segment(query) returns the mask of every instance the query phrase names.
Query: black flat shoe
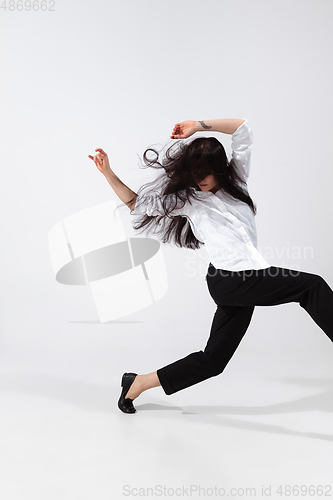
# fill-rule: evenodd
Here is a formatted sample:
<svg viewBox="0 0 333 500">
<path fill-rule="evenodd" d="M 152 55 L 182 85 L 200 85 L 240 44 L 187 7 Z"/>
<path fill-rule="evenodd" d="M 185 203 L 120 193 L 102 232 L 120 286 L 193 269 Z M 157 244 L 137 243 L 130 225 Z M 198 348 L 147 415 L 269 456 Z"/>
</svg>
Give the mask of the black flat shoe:
<svg viewBox="0 0 333 500">
<path fill-rule="evenodd" d="M 118 401 L 118 406 L 121 411 L 125 413 L 135 413 L 136 411 L 135 407 L 133 405 L 133 400 L 129 398 L 125 398 L 125 396 L 137 375 L 136 373 L 124 373 L 122 377 L 121 386 L 123 388 L 120 397 Z"/>
</svg>

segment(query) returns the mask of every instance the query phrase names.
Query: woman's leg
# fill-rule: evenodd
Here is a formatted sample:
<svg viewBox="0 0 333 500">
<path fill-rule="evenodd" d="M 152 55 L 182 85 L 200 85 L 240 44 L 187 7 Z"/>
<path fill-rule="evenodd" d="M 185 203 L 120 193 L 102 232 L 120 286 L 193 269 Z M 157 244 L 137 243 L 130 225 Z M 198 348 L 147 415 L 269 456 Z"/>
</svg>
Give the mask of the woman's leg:
<svg viewBox="0 0 333 500">
<path fill-rule="evenodd" d="M 270 268 L 258 270 L 249 270 L 236 273 L 219 269 L 217 274 L 211 277 L 207 274 L 207 283 L 209 291 L 216 304 L 249 306 L 253 305 L 264 306 L 270 306 L 293 302 L 297 302 L 312 318 L 320 328 L 324 331 L 331 341 L 333 341 L 333 291 L 327 283 L 320 275 L 272 266 Z"/>
<path fill-rule="evenodd" d="M 214 316 L 211 328 L 210 336 L 204 351 L 195 352 L 169 365 L 150 374 L 144 375 L 137 375 L 126 395 L 126 398 L 135 399 L 143 392 L 148 389 L 162 385 L 166 394 L 171 394 L 185 388 L 200 382 L 206 379 L 221 373 L 233 355 L 245 333 L 249 324 L 254 310 L 253 306 L 246 307 L 230 306 L 223 307 L 218 306 Z M 168 380 L 168 375 L 173 381 L 172 387 Z"/>
<path fill-rule="evenodd" d="M 209 291 L 218 308 L 215 314 L 210 337 L 205 350 L 193 353 L 158 370 L 157 374 L 165 393 L 169 395 L 222 372 L 235 351 L 249 324 L 255 305 L 269 306 L 292 302 L 298 302 L 300 306 L 304 308 L 317 324 L 333 342 L 333 291 L 321 276 L 314 274 L 272 266 L 266 269 L 236 272 L 220 270 L 216 273 L 212 273 L 213 268 L 211 264 L 206 278 Z"/>
<path fill-rule="evenodd" d="M 244 335 L 251 320 L 254 308 L 253 306 L 247 307 L 224 307 L 218 306 L 214 316 L 211 328 L 210 336 L 204 351 L 195 352 L 171 364 L 166 367 L 146 375 L 137 375 L 126 394 L 126 398 L 135 399 L 143 392 L 154 387 L 162 385 L 166 394 L 172 394 L 204 380 L 219 374 L 222 372 L 237 348 Z M 166 369 L 168 369 L 169 376 L 174 374 L 173 378 L 173 386 L 170 385 L 166 373 Z"/>
<path fill-rule="evenodd" d="M 236 306 L 220 306 L 219 304 L 214 316 L 208 341 L 204 351 L 193 352 L 187 356 L 172 363 L 158 370 L 157 374 L 165 393 L 169 395 L 221 373 L 233 355 L 245 334 L 251 320 L 254 309 L 254 306 L 248 306 L 244 307 Z"/>
</svg>

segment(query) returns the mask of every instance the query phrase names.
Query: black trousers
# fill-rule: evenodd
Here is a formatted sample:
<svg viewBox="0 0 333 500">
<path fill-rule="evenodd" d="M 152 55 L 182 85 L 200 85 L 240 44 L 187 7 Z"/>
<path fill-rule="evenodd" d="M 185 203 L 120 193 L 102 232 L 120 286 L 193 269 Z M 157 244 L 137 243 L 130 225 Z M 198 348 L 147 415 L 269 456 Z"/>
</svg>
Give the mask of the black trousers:
<svg viewBox="0 0 333 500">
<path fill-rule="evenodd" d="M 255 270 L 233 271 L 217 269 L 210 262 L 207 273 L 206 279 L 209 292 L 217 306 L 211 327 L 210 335 L 204 351 L 193 352 L 185 357 L 157 370 L 157 374 L 165 394 L 170 395 L 209 378 L 221 374 L 240 343 L 248 327 L 256 305 L 261 306 L 272 306 L 292 302 L 296 302 L 305 309 L 319 327 L 324 331 L 331 341 L 333 341 L 333 291 L 320 275 L 272 266 L 265 269 Z"/>
</svg>

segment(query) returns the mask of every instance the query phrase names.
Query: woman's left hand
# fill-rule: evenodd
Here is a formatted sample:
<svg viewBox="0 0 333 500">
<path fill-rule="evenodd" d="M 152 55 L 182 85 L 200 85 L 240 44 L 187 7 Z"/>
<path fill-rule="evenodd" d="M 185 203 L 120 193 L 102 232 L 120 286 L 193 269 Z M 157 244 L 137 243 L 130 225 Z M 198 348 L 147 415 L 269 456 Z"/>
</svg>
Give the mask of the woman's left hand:
<svg viewBox="0 0 333 500">
<path fill-rule="evenodd" d="M 171 135 L 172 140 L 173 139 L 180 139 L 187 138 L 194 134 L 197 131 L 196 124 L 198 122 L 189 120 L 190 121 L 185 121 L 180 123 L 176 123 L 173 130 L 173 135 Z"/>
</svg>

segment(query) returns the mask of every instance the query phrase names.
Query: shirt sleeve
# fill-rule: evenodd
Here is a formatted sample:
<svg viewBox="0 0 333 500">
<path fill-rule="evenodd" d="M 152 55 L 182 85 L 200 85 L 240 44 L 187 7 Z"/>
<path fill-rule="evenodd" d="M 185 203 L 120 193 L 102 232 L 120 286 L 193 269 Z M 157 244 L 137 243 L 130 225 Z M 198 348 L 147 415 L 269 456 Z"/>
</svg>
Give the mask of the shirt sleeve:
<svg viewBox="0 0 333 500">
<path fill-rule="evenodd" d="M 232 153 L 232 157 L 234 161 L 235 166 L 242 179 L 246 182 L 249 176 L 250 170 L 250 166 L 251 154 L 253 143 L 253 133 L 250 125 L 246 118 L 243 123 L 232 135 L 231 141 Z"/>
<path fill-rule="evenodd" d="M 134 210 L 130 213 L 134 215 L 139 214 L 146 214 L 150 216 L 165 215 L 165 212 L 162 203 L 163 200 L 167 199 L 167 208 L 176 206 L 176 198 L 175 194 L 161 196 L 159 195 L 138 195 L 136 201 Z M 183 206 L 183 202 L 178 199 L 178 204 L 181 208 L 175 207 L 170 213 L 170 215 L 186 215 L 187 212 L 186 207 L 187 203 Z"/>
</svg>

